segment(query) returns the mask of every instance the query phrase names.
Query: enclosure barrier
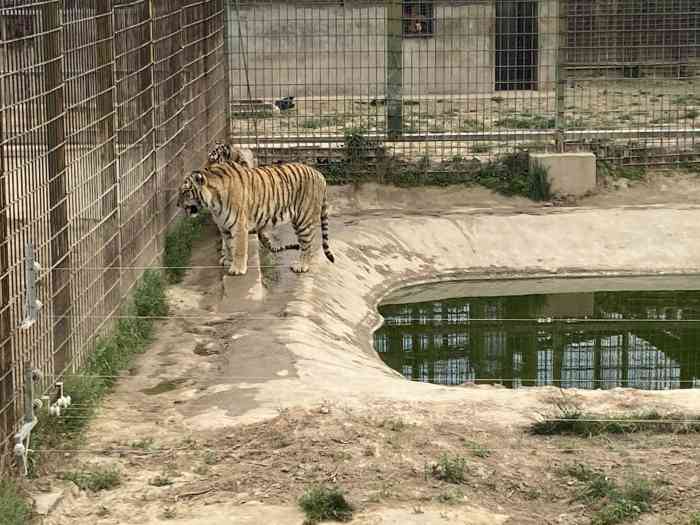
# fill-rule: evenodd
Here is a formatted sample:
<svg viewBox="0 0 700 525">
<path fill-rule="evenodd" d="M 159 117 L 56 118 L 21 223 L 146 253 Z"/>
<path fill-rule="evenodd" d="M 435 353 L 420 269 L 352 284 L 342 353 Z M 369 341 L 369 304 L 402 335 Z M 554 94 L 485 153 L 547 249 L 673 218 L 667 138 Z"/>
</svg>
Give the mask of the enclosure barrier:
<svg viewBox="0 0 700 525">
<path fill-rule="evenodd" d="M 94 348 L 96 337 L 106 330 L 142 271 L 136 268 L 153 264 L 162 253 L 164 233 L 176 215 L 176 188 L 183 173 L 204 161 L 208 145 L 226 134 L 227 78 L 224 57 L 224 0 L 47 0 L 6 0 L 0 4 L 0 440 L 5 453 L 25 411 L 23 400 L 25 366 L 39 371 L 35 392 L 44 393 L 61 374 L 78 370 Z M 43 305 L 33 325 L 19 328 L 25 316 L 25 298 L 32 285 L 25 277 L 25 248 L 33 243 L 38 269 L 37 297 Z"/>
<path fill-rule="evenodd" d="M 592 151 L 601 159 L 629 165 L 677 165 L 697 161 L 700 154 L 700 3 L 692 0 L 366 0 L 282 2 L 278 0 L 229 0 L 228 58 L 231 69 L 231 133 L 234 140 L 255 145 L 263 157 L 273 160 L 302 157 L 320 164 L 346 159 L 366 161 L 362 168 L 381 173 L 393 159 L 400 168 L 453 172 L 465 169 L 464 158 L 492 159 L 514 151 Z"/>
</svg>

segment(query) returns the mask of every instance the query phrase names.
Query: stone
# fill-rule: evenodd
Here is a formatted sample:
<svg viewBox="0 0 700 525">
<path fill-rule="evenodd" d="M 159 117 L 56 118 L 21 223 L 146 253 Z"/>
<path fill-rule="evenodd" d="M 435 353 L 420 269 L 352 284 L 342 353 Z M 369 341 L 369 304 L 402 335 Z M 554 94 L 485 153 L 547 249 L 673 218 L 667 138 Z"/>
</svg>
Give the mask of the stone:
<svg viewBox="0 0 700 525">
<path fill-rule="evenodd" d="M 31 496 L 34 502 L 34 511 L 39 515 L 45 516 L 55 509 L 58 504 L 63 498 L 64 494 L 62 491 L 58 492 L 54 491 L 54 492 L 35 494 Z"/>
</svg>

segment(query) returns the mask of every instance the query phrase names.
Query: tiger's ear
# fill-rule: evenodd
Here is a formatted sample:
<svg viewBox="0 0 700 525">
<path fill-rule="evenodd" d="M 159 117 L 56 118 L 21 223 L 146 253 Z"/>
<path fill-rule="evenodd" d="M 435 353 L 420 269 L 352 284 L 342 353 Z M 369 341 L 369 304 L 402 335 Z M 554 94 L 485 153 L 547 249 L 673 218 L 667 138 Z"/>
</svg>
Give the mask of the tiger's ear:
<svg viewBox="0 0 700 525">
<path fill-rule="evenodd" d="M 193 177 L 196 183 L 201 185 L 205 183 L 205 179 L 204 175 L 201 172 L 197 171 L 193 173 Z"/>
</svg>

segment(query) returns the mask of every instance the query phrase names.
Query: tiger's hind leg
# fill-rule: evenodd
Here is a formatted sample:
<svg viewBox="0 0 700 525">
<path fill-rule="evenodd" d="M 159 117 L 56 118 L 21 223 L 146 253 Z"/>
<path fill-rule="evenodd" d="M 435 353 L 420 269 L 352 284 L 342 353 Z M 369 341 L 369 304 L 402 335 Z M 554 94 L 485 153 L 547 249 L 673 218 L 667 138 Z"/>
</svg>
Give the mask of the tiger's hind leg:
<svg viewBox="0 0 700 525">
<path fill-rule="evenodd" d="M 272 253 L 278 253 L 282 251 L 289 250 L 299 250 L 300 248 L 299 243 L 290 244 L 278 246 L 273 245 L 270 238 L 267 233 L 268 228 L 263 228 L 258 231 L 258 238 L 262 246 Z"/>
<path fill-rule="evenodd" d="M 300 255 L 299 263 L 291 266 L 291 270 L 296 273 L 304 273 L 308 272 L 311 264 L 315 258 L 315 252 L 313 251 L 313 247 L 316 236 L 316 230 L 313 224 L 308 224 L 300 225 L 294 221 L 293 226 L 299 243 Z"/>
</svg>

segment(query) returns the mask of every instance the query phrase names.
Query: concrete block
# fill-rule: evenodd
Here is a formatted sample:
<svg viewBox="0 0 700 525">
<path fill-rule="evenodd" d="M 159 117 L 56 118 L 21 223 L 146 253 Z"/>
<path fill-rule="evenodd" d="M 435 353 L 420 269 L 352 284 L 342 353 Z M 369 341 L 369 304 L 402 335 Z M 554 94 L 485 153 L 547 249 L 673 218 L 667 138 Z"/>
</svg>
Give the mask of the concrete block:
<svg viewBox="0 0 700 525">
<path fill-rule="evenodd" d="M 44 516 L 48 515 L 49 513 L 53 511 L 63 498 L 64 495 L 62 491 L 54 492 L 33 494 L 32 498 L 34 501 L 34 512 L 39 515 Z"/>
<path fill-rule="evenodd" d="M 530 163 L 537 163 L 547 169 L 552 193 L 560 195 L 566 195 L 581 196 L 595 189 L 596 185 L 596 158 L 593 153 L 584 152 L 580 153 L 530 153 Z"/>
</svg>

